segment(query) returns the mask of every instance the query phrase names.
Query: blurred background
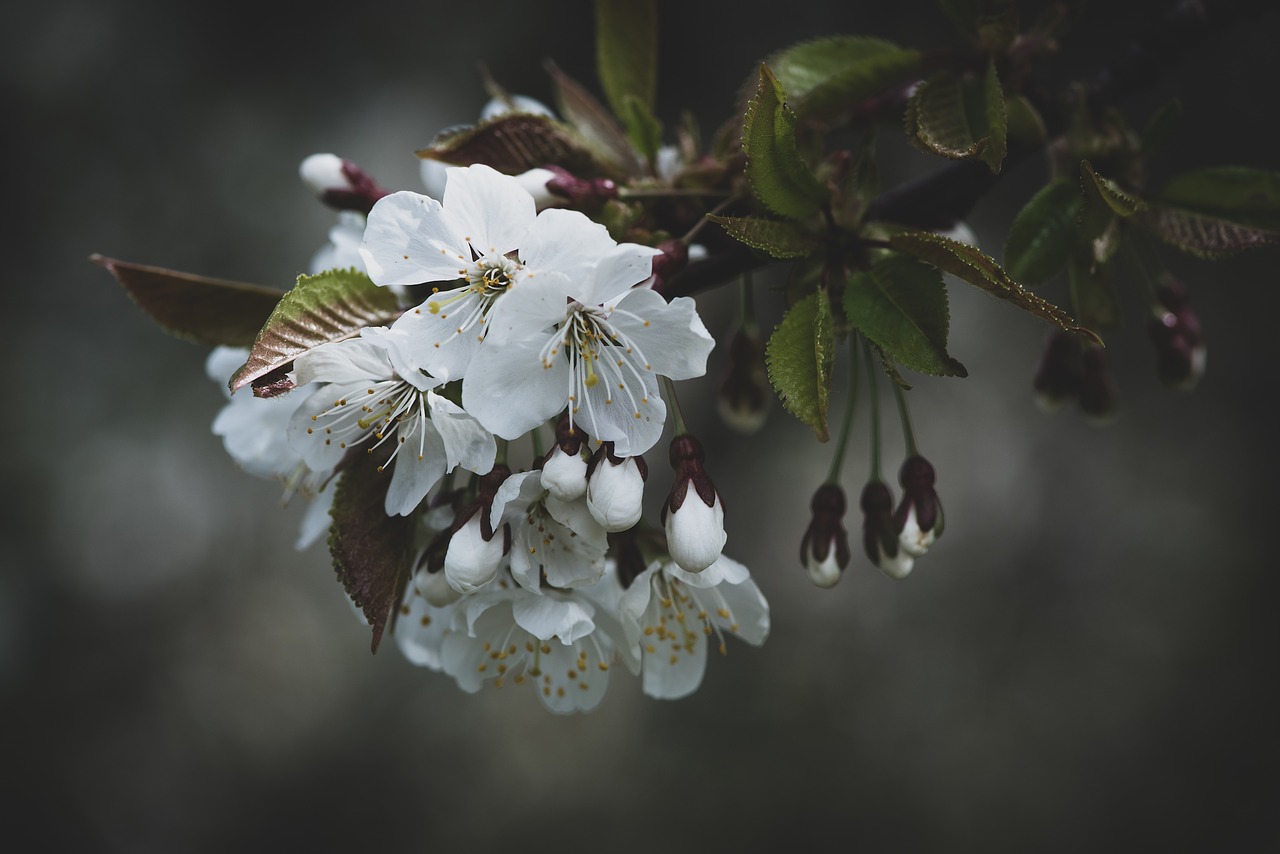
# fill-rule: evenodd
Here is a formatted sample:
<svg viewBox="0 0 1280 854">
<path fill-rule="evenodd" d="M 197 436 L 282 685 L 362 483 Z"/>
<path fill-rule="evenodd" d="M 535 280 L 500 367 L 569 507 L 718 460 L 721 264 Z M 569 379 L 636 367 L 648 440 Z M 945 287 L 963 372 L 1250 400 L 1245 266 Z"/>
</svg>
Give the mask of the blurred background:
<svg viewBox="0 0 1280 854">
<path fill-rule="evenodd" d="M 301 554 L 292 548 L 301 506 L 280 507 L 278 487 L 239 472 L 208 428 L 224 398 L 204 372 L 205 349 L 164 335 L 90 255 L 287 288 L 306 267 L 333 220 L 296 177 L 304 156 L 328 150 L 358 162 L 389 188 L 419 188 L 416 150 L 446 126 L 473 121 L 485 99 L 478 62 L 508 89 L 550 101 L 545 58 L 596 90 L 590 3 L 321 3 L 272 18 L 261 3 L 56 0 L 14 5 L 0 34 L 9 217 L 7 388 L 0 523 L 0 845 L 9 851 L 507 850 L 773 850 L 815 837 L 867 851 L 944 850 L 1265 850 L 1280 842 L 1275 527 L 1274 367 L 1280 360 L 1276 248 L 1213 264 L 1167 256 L 1188 284 L 1209 340 L 1208 375 L 1190 395 L 1161 387 L 1137 302 L 1108 348 L 1122 398 L 1117 422 L 1099 429 L 1069 408 L 1047 416 L 1033 405 L 1030 382 L 1047 328 L 1038 320 L 953 282 L 951 352 L 970 368 L 967 380 L 910 376 L 917 441 L 937 469 L 947 534 L 901 583 L 871 567 L 857 548 L 860 513 L 849 512 L 855 559 L 834 590 L 812 586 L 796 561 L 811 493 L 825 475 L 831 450 L 777 406 L 762 434 L 742 438 L 719 425 L 712 401 L 722 353 L 705 378 L 682 384 L 682 401 L 728 509 L 729 554 L 748 564 L 772 606 L 773 635 L 761 649 L 732 641 L 691 698 L 653 701 L 622 673 L 593 714 L 556 718 L 520 688 L 465 695 L 445 676 L 413 667 L 388 643 L 373 657 L 320 545 Z M 921 46 L 952 37 L 931 3 L 795 3 L 772 16 L 730 2 L 663 4 L 659 115 L 671 127 L 687 107 L 710 129 L 732 113 L 735 89 L 770 51 L 818 35 L 858 32 Z M 1185 122 L 1157 165 L 1166 172 L 1223 162 L 1280 170 L 1275 144 L 1280 14 L 1268 10 L 1212 35 L 1130 101 L 1139 122 L 1172 95 L 1182 98 Z M 1096 19 L 1052 66 L 1056 75 L 1090 74 L 1169 4 L 1089 4 Z M 999 259 L 1006 224 L 1044 178 L 1042 162 L 1013 168 L 968 221 L 984 248 Z M 844 471 L 851 502 L 867 476 L 864 411 Z M 887 181 L 941 165 L 886 142 Z M 712 332 L 727 329 L 735 299 L 731 288 L 698 299 Z M 767 330 L 781 313 L 781 295 L 762 290 L 757 307 Z M 650 500 L 667 490 L 665 454 L 655 456 Z M 903 450 L 889 419 L 886 476 L 894 472 Z M 1052 281 L 1042 293 L 1063 303 L 1065 283 Z"/>
</svg>

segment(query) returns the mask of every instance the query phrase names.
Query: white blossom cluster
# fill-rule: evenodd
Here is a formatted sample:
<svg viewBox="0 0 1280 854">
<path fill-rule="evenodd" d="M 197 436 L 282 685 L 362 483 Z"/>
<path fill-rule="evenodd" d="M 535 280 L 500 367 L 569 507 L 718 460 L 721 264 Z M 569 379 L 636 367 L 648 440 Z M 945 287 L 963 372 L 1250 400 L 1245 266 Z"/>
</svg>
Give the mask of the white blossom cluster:
<svg viewBox="0 0 1280 854">
<path fill-rule="evenodd" d="M 354 267 L 395 292 L 403 311 L 389 326 L 364 328 L 359 336 L 316 346 L 296 358 L 289 376 L 294 389 L 270 399 L 235 393 L 213 423 L 228 452 L 250 474 L 282 479 L 287 493 L 313 496 L 297 545 L 307 547 L 327 532 L 335 479 L 345 466 L 376 465 L 388 480 L 382 512 L 415 520 L 417 553 L 392 634 L 409 661 L 451 675 L 465 691 L 531 681 L 546 707 L 558 713 L 596 707 L 617 665 L 641 676 L 644 693 L 661 698 L 684 697 L 700 685 L 709 644 L 723 650 L 725 633 L 759 645 L 769 632 L 769 608 L 744 566 L 721 554 L 726 540 L 720 499 L 701 470 L 701 449 L 688 435 L 673 440 L 674 485 L 659 528 L 644 521 L 645 453 L 657 445 L 668 423 L 662 378 L 677 381 L 702 375 L 714 344 L 689 297 L 668 300 L 652 288 L 654 247 L 614 241 L 605 227 L 578 211 L 541 206 L 522 180 L 483 165 L 448 168 L 441 198 L 409 191 L 384 194 L 366 214 L 344 211 L 312 268 Z M 209 376 L 223 384 L 247 353 L 219 347 L 208 359 Z M 331 154 L 305 162 L 302 176 L 310 182 L 342 181 Z M 508 445 L 533 449 L 527 471 L 510 468 Z M 547 431 L 556 435 L 548 453 L 540 450 Z"/>
</svg>

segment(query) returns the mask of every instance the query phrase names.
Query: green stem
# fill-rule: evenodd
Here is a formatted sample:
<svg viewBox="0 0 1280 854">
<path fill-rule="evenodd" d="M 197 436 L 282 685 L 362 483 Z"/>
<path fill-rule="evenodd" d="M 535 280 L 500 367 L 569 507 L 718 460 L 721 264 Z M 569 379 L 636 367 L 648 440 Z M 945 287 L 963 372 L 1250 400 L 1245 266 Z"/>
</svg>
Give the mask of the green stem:
<svg viewBox="0 0 1280 854">
<path fill-rule="evenodd" d="M 507 465 L 508 440 L 496 436 L 496 448 L 495 465 Z"/>
<path fill-rule="evenodd" d="M 707 217 L 715 215 L 726 209 L 742 197 L 736 194 L 726 198 L 696 222 L 684 236 L 680 238 L 683 243 L 689 245 L 698 232 L 710 221 Z"/>
<path fill-rule="evenodd" d="M 661 377 L 664 393 L 672 417 L 675 436 L 681 436 L 688 432 L 680 409 L 673 382 L 666 375 Z"/>
<path fill-rule="evenodd" d="M 617 196 L 622 199 L 635 198 L 633 199 L 676 197 L 726 197 L 730 195 L 729 191 L 720 190 L 689 188 L 637 188 L 619 187 Z"/>
<path fill-rule="evenodd" d="M 545 453 L 541 432 L 541 424 L 530 432 L 532 447 L 535 461 L 542 458 Z"/>
<path fill-rule="evenodd" d="M 894 391 L 904 435 L 908 456 L 918 456 L 914 434 L 904 391 L 896 382 L 891 384 Z"/>
<path fill-rule="evenodd" d="M 858 358 L 858 347 L 855 342 L 850 348 L 850 370 L 849 391 L 842 424 L 837 443 L 835 456 L 832 461 L 826 484 L 838 485 L 843 461 L 851 431 L 858 391 L 860 366 Z"/>
<path fill-rule="evenodd" d="M 869 481 L 874 482 L 881 481 L 880 452 L 880 421 L 879 417 L 876 367 L 871 348 L 865 337 L 860 336 L 868 374 L 871 405 L 871 473 Z"/>
</svg>

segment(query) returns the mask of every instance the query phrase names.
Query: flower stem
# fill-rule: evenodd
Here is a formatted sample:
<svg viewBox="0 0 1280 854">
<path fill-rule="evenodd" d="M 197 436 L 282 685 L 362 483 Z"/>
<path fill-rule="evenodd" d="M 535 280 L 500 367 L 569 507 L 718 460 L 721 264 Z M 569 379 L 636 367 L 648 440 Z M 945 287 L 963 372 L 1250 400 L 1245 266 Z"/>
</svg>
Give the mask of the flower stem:
<svg viewBox="0 0 1280 854">
<path fill-rule="evenodd" d="M 674 435 L 681 436 L 688 432 L 680 409 L 673 382 L 667 376 L 662 376 L 663 389 L 673 421 Z"/>
<path fill-rule="evenodd" d="M 905 393 L 897 383 L 891 383 L 895 395 L 907 450 L 908 456 L 918 456 L 914 434 L 906 400 Z"/>
<path fill-rule="evenodd" d="M 495 437 L 496 441 L 495 465 L 507 465 L 508 440 L 499 437 Z"/>
<path fill-rule="evenodd" d="M 866 363 L 869 383 L 871 414 L 871 473 L 869 481 L 873 482 L 881 481 L 880 452 L 880 438 L 877 382 L 875 361 L 872 357 L 871 348 L 865 337 L 860 336 Z"/>
<path fill-rule="evenodd" d="M 726 197 L 730 195 L 729 191 L 721 190 L 690 188 L 638 188 L 618 187 L 618 197 L 623 199 L 632 198 L 638 199 L 647 198 L 686 197 Z"/>
<path fill-rule="evenodd" d="M 680 238 L 683 243 L 689 245 L 698 232 L 710 221 L 708 217 L 718 214 L 729 207 L 739 199 L 741 195 L 735 194 L 724 199 L 711 210 L 696 222 L 684 236 Z"/>
<path fill-rule="evenodd" d="M 838 485 L 843 461 L 851 431 L 859 383 L 860 366 L 858 356 L 858 347 L 856 343 L 850 346 L 850 371 L 849 390 L 843 420 L 836 447 L 836 452 L 831 464 L 830 470 L 825 482 L 834 485 Z"/>
<path fill-rule="evenodd" d="M 535 461 L 542 458 L 545 453 L 541 432 L 541 425 L 534 428 L 530 433 L 533 454 Z"/>
</svg>

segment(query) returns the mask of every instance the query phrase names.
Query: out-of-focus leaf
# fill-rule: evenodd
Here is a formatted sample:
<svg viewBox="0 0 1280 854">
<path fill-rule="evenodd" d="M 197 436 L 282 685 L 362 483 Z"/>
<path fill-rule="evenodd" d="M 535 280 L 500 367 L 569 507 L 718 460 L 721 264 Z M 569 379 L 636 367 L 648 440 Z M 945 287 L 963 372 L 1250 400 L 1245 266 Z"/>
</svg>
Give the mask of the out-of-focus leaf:
<svg viewBox="0 0 1280 854">
<path fill-rule="evenodd" d="M 325 271 L 314 276 L 299 276 L 294 288 L 283 295 L 256 337 L 245 365 L 232 377 L 229 387 L 232 392 L 285 367 L 301 354 L 322 344 L 355 336 L 365 327 L 389 324 L 400 314 L 395 297 L 389 289 L 375 286 L 367 275 L 353 269 Z"/>
<path fill-rule="evenodd" d="M 656 0 L 594 0 L 597 70 L 606 98 L 616 115 L 625 119 L 630 110 L 625 103 L 628 97 L 635 97 L 645 112 L 651 111 L 655 101 L 658 71 L 657 65 L 658 13 Z"/>
<path fill-rule="evenodd" d="M 1103 265 L 1092 263 L 1087 255 L 1072 255 L 1067 265 L 1071 301 L 1081 323 L 1096 329 L 1112 329 L 1119 325 L 1120 318 L 1120 308 L 1116 293 Z"/>
<path fill-rule="evenodd" d="M 789 309 L 766 343 L 766 362 L 770 380 L 784 408 L 813 429 L 820 442 L 829 439 L 828 420 L 829 393 L 834 359 L 834 321 L 829 298 L 825 290 L 819 289 L 798 302 Z"/>
<path fill-rule="evenodd" d="M 1076 239 L 1076 221 L 1081 205 L 1080 194 L 1074 182 L 1066 178 L 1057 178 L 1038 191 L 1019 212 L 1010 227 L 1004 250 L 1004 267 L 1012 278 L 1025 286 L 1033 286 L 1042 282 L 1062 269 Z"/>
<path fill-rule="evenodd" d="M 89 260 L 103 267 L 121 284 L 132 300 L 166 332 L 182 339 L 205 345 L 247 347 L 253 343 L 258 332 L 284 295 L 283 291 L 259 286 L 205 277 L 162 268 L 125 262 L 94 253 Z"/>
<path fill-rule="evenodd" d="M 1280 232 L 1260 228 L 1197 213 L 1164 206 L 1151 206 L 1132 218 L 1139 226 L 1154 234 L 1175 248 L 1200 258 L 1213 259 L 1225 257 L 1246 250 L 1280 243 Z"/>
<path fill-rule="evenodd" d="M 1124 190 L 1114 181 L 1098 174 L 1088 160 L 1081 160 L 1081 171 L 1084 182 L 1087 208 L 1090 204 L 1090 182 L 1098 197 L 1113 213 L 1122 217 L 1128 217 L 1146 208 L 1146 203 L 1140 198 Z"/>
<path fill-rule="evenodd" d="M 611 165 L 597 159 L 594 151 L 564 125 L 546 116 L 528 113 L 508 112 L 473 126 L 441 134 L 426 147 L 415 152 L 418 157 L 463 166 L 481 162 L 507 174 L 519 174 L 530 169 L 553 165 L 558 165 L 578 176 L 589 178 L 615 173 Z"/>
<path fill-rule="evenodd" d="M 647 159 L 651 161 L 655 158 L 661 144 L 662 125 L 651 112 L 650 108 L 634 96 L 628 95 L 623 98 L 622 114 L 628 137 L 637 150 Z"/>
<path fill-rule="evenodd" d="M 733 237 L 743 243 L 779 259 L 793 259 L 807 256 L 820 247 L 820 241 L 814 234 L 791 222 L 751 217 L 729 217 L 709 214 L 707 219 L 720 225 Z"/>
<path fill-rule="evenodd" d="M 795 136 L 796 117 L 785 101 L 785 94 L 767 65 L 762 64 L 756 96 L 749 103 L 744 126 L 742 149 L 747 158 L 746 175 L 759 200 L 773 212 L 792 219 L 803 219 L 817 212 L 828 197 L 828 189 L 820 184 L 798 153 Z"/>
<path fill-rule="evenodd" d="M 909 82 L 920 74 L 924 62 L 920 51 L 901 48 L 886 40 L 863 36 L 832 36 L 798 43 L 774 54 L 766 62 L 787 94 L 789 102 L 800 119 L 834 119 L 856 108 L 859 103 L 897 85 Z"/>
<path fill-rule="evenodd" d="M 894 234 L 887 239 L 891 249 L 912 255 L 1058 327 L 1100 344 L 1101 340 L 1094 331 L 1080 326 L 1061 308 L 1028 291 L 1011 278 L 995 261 L 974 247 L 930 232 L 911 231 Z"/>
<path fill-rule="evenodd" d="M 949 313 L 947 295 L 940 270 L 910 256 L 894 255 L 848 277 L 844 292 L 844 310 L 850 322 L 879 347 L 894 361 L 912 370 L 936 376 L 967 376 L 967 369 L 947 352 Z"/>
<path fill-rule="evenodd" d="M 328 542 L 335 572 L 344 589 L 366 618 L 372 630 L 371 651 L 376 653 L 381 639 L 408 580 L 414 524 L 412 517 L 387 514 L 383 508 L 391 476 L 390 471 L 380 471 L 375 460 L 361 452 L 342 472 L 337 483 L 331 513 L 332 520 Z"/>
<path fill-rule="evenodd" d="M 979 78 L 965 78 L 950 71 L 939 72 L 920 84 L 909 101 L 905 112 L 904 129 L 910 140 L 923 150 L 952 159 L 982 158 L 993 172 L 998 172 L 1007 150 L 1007 123 L 1002 92 L 993 62 L 989 62 L 986 74 Z"/>
<path fill-rule="evenodd" d="M 979 46 L 986 51 L 994 53 L 1003 53 L 1011 47 L 1019 32 L 1019 13 L 1017 5 L 1013 3 L 1007 3 L 1001 8 L 983 15 L 976 21 L 975 27 Z"/>
<path fill-rule="evenodd" d="M 1048 132 L 1042 116 L 1025 96 L 1014 94 L 1005 99 L 1005 105 L 1008 139 L 1028 146 L 1041 146 L 1048 138 Z"/>
<path fill-rule="evenodd" d="M 634 177 L 643 173 L 643 165 L 633 146 L 613 115 L 580 84 L 552 63 L 548 62 L 544 64 L 552 81 L 554 98 L 560 114 L 574 129 L 582 141 L 593 153 L 597 160 L 608 165 L 616 177 Z"/>
<path fill-rule="evenodd" d="M 1176 176 L 1165 185 L 1158 198 L 1161 203 L 1241 224 L 1269 230 L 1280 230 L 1280 172 L 1269 171 L 1237 166 L 1213 166 L 1193 170 Z"/>
<path fill-rule="evenodd" d="M 1171 137 L 1182 117 L 1182 108 L 1179 100 L 1175 98 L 1164 104 L 1150 119 L 1141 134 L 1138 152 L 1140 156 L 1147 156 L 1160 147 Z"/>
</svg>

